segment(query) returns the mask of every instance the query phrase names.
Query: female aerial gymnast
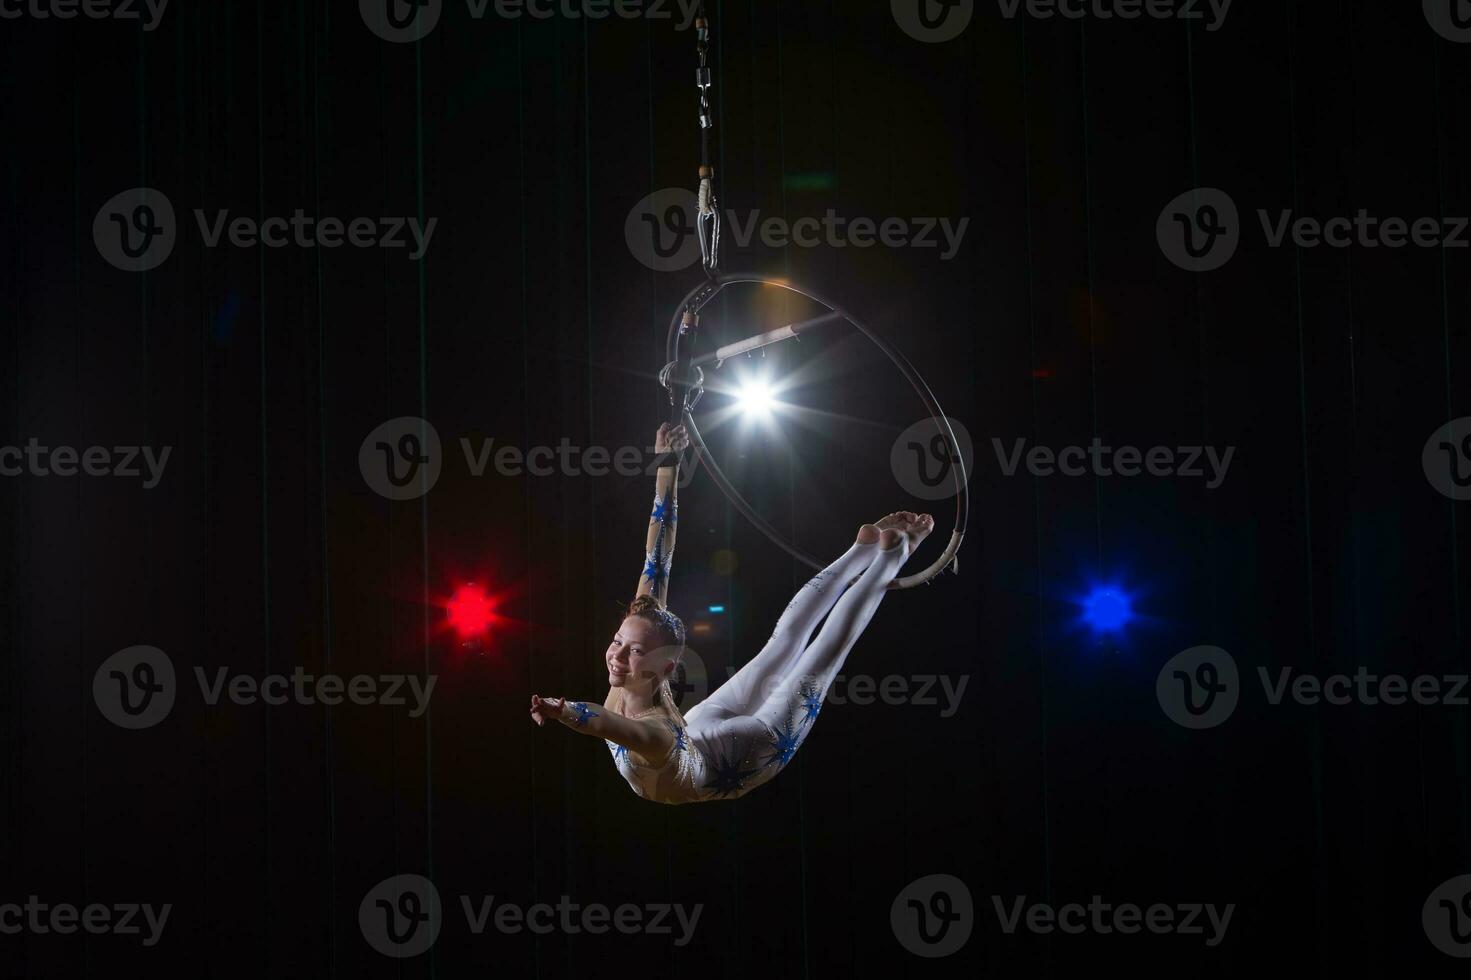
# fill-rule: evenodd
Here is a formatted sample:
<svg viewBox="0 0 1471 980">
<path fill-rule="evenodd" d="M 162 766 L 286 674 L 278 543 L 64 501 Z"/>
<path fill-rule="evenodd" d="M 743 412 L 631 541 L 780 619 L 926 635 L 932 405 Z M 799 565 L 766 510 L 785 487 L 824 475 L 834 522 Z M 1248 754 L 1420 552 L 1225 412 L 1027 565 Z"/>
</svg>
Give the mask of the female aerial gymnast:
<svg viewBox="0 0 1471 980">
<path fill-rule="evenodd" d="M 578 732 L 604 738 L 620 773 L 641 798 L 669 804 L 736 798 L 770 780 L 793 756 L 811 729 L 831 684 L 903 563 L 934 526 L 932 516 L 901 512 L 860 528 L 854 545 L 801 589 L 784 611 L 764 649 L 683 718 L 676 705 L 668 682 L 684 650 L 685 626 L 665 605 L 677 515 L 675 466 L 657 470 L 655 499 L 646 542 L 646 558 L 637 593 L 604 656 L 611 689 L 603 705 L 532 695 L 531 718 L 540 726 L 550 717 Z M 684 427 L 664 424 L 656 437 L 657 453 L 681 452 L 689 442 Z M 824 616 L 827 620 L 809 645 L 808 639 Z"/>
</svg>

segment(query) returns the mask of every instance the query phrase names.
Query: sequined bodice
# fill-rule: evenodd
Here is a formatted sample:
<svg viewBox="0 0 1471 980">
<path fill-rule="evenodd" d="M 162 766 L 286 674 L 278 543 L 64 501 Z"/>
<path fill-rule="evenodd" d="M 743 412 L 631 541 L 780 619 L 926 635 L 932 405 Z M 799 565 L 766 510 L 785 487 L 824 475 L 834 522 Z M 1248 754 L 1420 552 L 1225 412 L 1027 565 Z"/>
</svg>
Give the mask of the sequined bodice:
<svg viewBox="0 0 1471 980">
<path fill-rule="evenodd" d="M 617 743 L 605 740 L 618 770 L 638 796 L 652 801 L 673 804 L 701 801 L 709 794 L 702 788 L 706 766 L 702 752 L 690 739 L 687 732 L 659 709 L 655 708 L 636 716 L 631 720 L 642 720 L 656 713 L 662 714 L 661 723 L 669 728 L 674 737 L 674 744 L 666 760 L 659 766 L 648 765 L 646 760 Z"/>
</svg>

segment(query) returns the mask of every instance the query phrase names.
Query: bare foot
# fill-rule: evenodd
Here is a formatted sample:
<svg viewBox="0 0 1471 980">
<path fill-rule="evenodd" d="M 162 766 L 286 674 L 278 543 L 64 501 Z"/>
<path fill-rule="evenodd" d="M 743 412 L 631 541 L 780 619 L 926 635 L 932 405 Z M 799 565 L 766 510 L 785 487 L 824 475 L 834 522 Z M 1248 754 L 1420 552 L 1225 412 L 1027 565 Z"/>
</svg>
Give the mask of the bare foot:
<svg viewBox="0 0 1471 980">
<path fill-rule="evenodd" d="M 909 514 L 912 519 L 905 531 L 910 540 L 911 552 L 934 530 L 934 518 L 928 514 Z"/>
<path fill-rule="evenodd" d="M 861 526 L 857 534 L 856 543 L 864 545 L 870 545 L 876 542 L 880 539 L 880 529 L 872 524 L 866 524 Z"/>
<path fill-rule="evenodd" d="M 882 530 L 880 536 L 880 546 L 882 550 L 890 550 L 898 545 L 901 540 L 907 539 L 912 552 L 934 528 L 934 518 L 928 514 L 922 515 L 911 512 L 899 512 L 878 523 Z"/>
<path fill-rule="evenodd" d="M 880 531 L 891 528 L 902 531 L 908 520 L 914 516 L 905 512 L 895 512 L 878 521 L 875 525 Z"/>
</svg>

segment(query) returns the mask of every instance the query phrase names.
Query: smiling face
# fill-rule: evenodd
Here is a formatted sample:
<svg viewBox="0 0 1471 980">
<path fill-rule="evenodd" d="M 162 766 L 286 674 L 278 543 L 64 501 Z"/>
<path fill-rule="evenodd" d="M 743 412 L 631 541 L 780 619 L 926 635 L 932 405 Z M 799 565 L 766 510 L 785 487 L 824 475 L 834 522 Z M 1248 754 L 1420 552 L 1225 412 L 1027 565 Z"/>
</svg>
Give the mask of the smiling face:
<svg viewBox="0 0 1471 980">
<path fill-rule="evenodd" d="M 609 685 L 615 688 L 623 688 L 631 694 L 650 693 L 662 677 L 673 668 L 672 649 L 665 645 L 658 629 L 645 619 L 637 616 L 629 616 L 622 621 L 605 654 Z"/>
</svg>

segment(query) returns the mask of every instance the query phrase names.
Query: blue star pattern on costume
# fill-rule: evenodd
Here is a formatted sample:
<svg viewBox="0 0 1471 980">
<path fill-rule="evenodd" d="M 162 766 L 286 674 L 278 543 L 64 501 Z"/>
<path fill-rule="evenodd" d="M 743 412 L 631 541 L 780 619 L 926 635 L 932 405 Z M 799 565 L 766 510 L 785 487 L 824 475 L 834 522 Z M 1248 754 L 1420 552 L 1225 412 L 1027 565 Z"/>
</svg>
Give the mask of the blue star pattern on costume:
<svg viewBox="0 0 1471 980">
<path fill-rule="evenodd" d="M 663 525 L 673 526 L 677 523 L 678 505 L 676 501 L 671 501 L 670 496 L 660 497 L 656 492 L 651 519 Z"/>
<path fill-rule="evenodd" d="M 590 719 L 597 716 L 598 712 L 592 711 L 584 702 L 569 702 L 568 707 L 574 714 L 573 723 L 579 726 L 585 726 Z"/>
<path fill-rule="evenodd" d="M 627 747 L 616 743 L 609 740 L 605 740 L 611 750 L 616 764 L 620 764 L 628 759 L 628 751 Z"/>
<path fill-rule="evenodd" d="M 654 589 L 658 589 L 664 579 L 668 577 L 673 554 L 665 554 L 663 548 L 665 529 L 662 525 L 655 539 L 653 550 L 647 553 L 643 576 L 650 581 Z"/>
<path fill-rule="evenodd" d="M 765 763 L 765 767 L 775 766 L 783 767 L 790 761 L 802 741 L 791 723 L 781 727 L 767 730 L 772 744 L 773 756 Z"/>
<path fill-rule="evenodd" d="M 672 722 L 667 722 L 670 728 L 675 737 L 674 751 L 684 751 L 688 749 L 688 743 L 684 729 Z"/>
<path fill-rule="evenodd" d="M 732 759 L 728 757 L 718 758 L 710 771 L 709 791 L 718 796 L 726 796 L 740 792 L 746 779 L 760 771 L 760 769 L 744 769 Z"/>
<path fill-rule="evenodd" d="M 667 561 L 662 560 L 657 550 L 649 554 L 647 558 L 643 573 L 643 577 L 649 580 L 656 590 L 668 575 Z"/>
<path fill-rule="evenodd" d="M 801 689 L 800 706 L 803 710 L 803 722 L 810 723 L 815 720 L 822 707 L 822 697 L 813 686 L 803 685 Z"/>
</svg>

